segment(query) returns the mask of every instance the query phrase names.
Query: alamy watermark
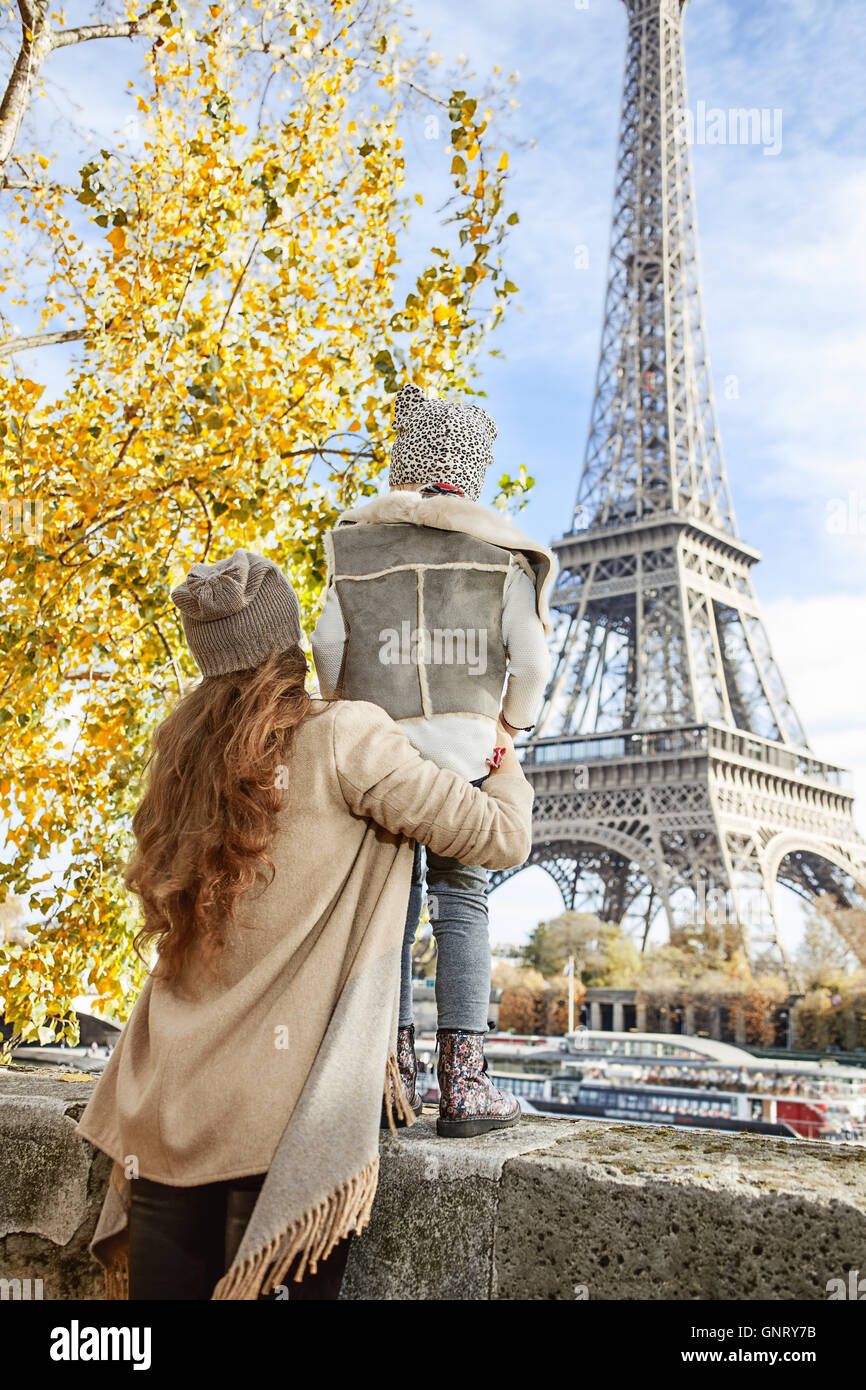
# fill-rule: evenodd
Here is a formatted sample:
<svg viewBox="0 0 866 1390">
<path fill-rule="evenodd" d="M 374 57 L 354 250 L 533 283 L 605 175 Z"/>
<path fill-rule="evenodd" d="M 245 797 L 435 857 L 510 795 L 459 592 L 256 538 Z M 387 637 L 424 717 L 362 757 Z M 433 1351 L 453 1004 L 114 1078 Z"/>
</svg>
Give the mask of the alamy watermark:
<svg viewBox="0 0 866 1390">
<path fill-rule="evenodd" d="M 151 1327 L 107 1326 L 81 1326 L 77 1319 L 73 1319 L 68 1326 L 58 1326 L 52 1329 L 49 1356 L 54 1361 L 131 1361 L 134 1371 L 150 1369 L 152 1336 Z"/>
<path fill-rule="evenodd" d="M 678 144 L 696 145 L 761 145 L 765 156 L 776 156 L 782 151 L 782 108 L 730 108 L 708 107 L 706 101 L 697 101 L 694 113 L 689 108 L 679 108 L 675 114 L 675 138 Z"/>
<path fill-rule="evenodd" d="M 16 497 L 10 499 L 0 498 L 0 540 L 6 541 L 19 537 L 32 542 L 40 541 L 43 533 L 43 501 Z"/>
<path fill-rule="evenodd" d="M 32 1279 L 28 1277 L 23 1279 L 17 1278 L 0 1278 L 0 1301 L 11 1300 L 42 1300 L 44 1296 L 43 1280 L 40 1278 Z"/>
<path fill-rule="evenodd" d="M 379 661 L 387 665 L 466 665 L 469 675 L 485 675 L 487 668 L 487 629 L 439 628 L 413 628 L 409 620 L 403 620 L 399 629 L 393 628 L 381 629 L 379 635 Z"/>
<path fill-rule="evenodd" d="M 826 504 L 826 533 L 837 535 L 866 535 L 866 493 L 851 490 L 846 498 L 829 498 Z"/>
<path fill-rule="evenodd" d="M 702 878 L 696 885 L 695 923 L 713 926 L 733 925 L 760 926 L 768 911 L 768 898 L 764 889 L 757 886 L 745 885 L 737 890 L 736 895 L 721 887 L 708 886 Z"/>
<path fill-rule="evenodd" d="M 866 1278 L 861 1278 L 859 1269 L 848 1270 L 847 1277 L 831 1278 L 825 1285 L 829 1301 L 839 1300 L 866 1301 Z"/>
</svg>

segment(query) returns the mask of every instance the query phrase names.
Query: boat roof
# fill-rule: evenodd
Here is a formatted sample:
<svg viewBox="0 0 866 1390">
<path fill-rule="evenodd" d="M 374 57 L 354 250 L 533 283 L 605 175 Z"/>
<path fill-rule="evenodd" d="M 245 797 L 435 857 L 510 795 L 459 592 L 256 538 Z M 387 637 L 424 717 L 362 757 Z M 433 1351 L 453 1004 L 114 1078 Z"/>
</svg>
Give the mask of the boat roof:
<svg viewBox="0 0 866 1390">
<path fill-rule="evenodd" d="M 763 1073 L 778 1072 L 802 1075 L 831 1075 L 837 1078 L 845 1077 L 864 1082 L 866 1075 L 862 1068 L 845 1065 L 828 1058 L 814 1061 L 777 1058 L 760 1058 L 743 1048 L 706 1037 L 676 1034 L 580 1030 L 561 1037 L 532 1037 L 489 1035 L 484 1048 L 491 1055 L 496 1052 L 527 1057 L 531 1055 L 541 1058 L 539 1047 L 544 1047 L 546 1056 L 553 1054 L 559 1058 L 596 1057 L 609 1056 L 639 1060 L 652 1060 L 667 1064 L 690 1063 L 700 1066 L 714 1065 Z"/>
</svg>

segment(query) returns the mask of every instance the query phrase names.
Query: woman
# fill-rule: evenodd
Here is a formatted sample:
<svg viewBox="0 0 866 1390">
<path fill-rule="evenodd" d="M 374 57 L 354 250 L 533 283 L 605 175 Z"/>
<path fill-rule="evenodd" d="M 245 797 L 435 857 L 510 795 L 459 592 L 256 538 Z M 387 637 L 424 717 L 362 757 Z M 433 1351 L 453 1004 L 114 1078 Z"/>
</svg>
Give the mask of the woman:
<svg viewBox="0 0 866 1390">
<path fill-rule="evenodd" d="M 505 758 L 481 789 L 423 759 L 388 715 L 368 702 L 319 701 L 306 694 L 299 607 L 292 587 L 273 563 L 243 550 L 213 566 L 196 565 L 172 596 L 203 678 L 158 729 L 148 789 L 132 823 L 137 845 L 126 879 L 141 900 L 145 925 L 136 942 L 156 942 L 158 959 L 79 1125 L 83 1136 L 114 1158 L 113 1177 L 91 1248 L 106 1266 L 108 1296 L 169 1299 L 258 1298 L 288 1285 L 291 1297 L 336 1297 L 350 1235 L 367 1225 L 377 1184 L 379 1119 L 383 1097 L 411 1124 L 394 1056 L 402 937 L 413 857 L 412 840 L 466 862 L 497 869 L 521 863 L 529 852 L 532 793 L 504 730 Z"/>
</svg>

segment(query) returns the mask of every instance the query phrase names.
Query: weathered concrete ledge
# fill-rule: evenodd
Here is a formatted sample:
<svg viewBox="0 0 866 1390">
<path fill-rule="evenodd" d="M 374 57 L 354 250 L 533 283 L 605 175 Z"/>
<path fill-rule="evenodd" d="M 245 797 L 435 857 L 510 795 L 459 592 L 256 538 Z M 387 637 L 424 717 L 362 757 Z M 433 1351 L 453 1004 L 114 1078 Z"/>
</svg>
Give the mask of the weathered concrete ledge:
<svg viewBox="0 0 866 1390">
<path fill-rule="evenodd" d="M 14 1072 L 0 1067 L 0 1278 L 42 1279 L 44 1299 L 58 1300 L 103 1298 L 102 1277 L 87 1248 L 95 1225 L 108 1180 L 110 1160 L 79 1138 L 75 1125 L 92 1093 L 94 1082 L 62 1082 L 60 1068 Z"/>
<path fill-rule="evenodd" d="M 826 1299 L 828 1282 L 866 1268 L 866 1164 L 862 1150 L 778 1139 L 584 1120 L 526 1119 L 516 1128 L 473 1141 L 438 1140 L 432 1115 L 408 1131 L 382 1139 L 382 1176 L 371 1228 L 353 1246 L 342 1297 L 351 1300 L 519 1300 L 524 1299 L 679 1300 Z M 45 1299 L 102 1298 L 101 1276 L 86 1252 L 107 1179 L 108 1161 L 77 1137 L 74 1124 L 93 1088 L 88 1082 L 65 1083 L 47 1071 L 17 1073 L 0 1070 L 0 1278 L 42 1279 Z"/>
</svg>

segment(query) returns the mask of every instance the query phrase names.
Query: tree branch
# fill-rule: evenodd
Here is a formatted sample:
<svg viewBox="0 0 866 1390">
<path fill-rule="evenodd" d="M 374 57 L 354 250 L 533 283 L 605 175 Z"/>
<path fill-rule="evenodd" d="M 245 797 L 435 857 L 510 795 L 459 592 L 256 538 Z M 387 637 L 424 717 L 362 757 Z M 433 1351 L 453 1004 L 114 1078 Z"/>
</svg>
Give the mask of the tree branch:
<svg viewBox="0 0 866 1390">
<path fill-rule="evenodd" d="M 53 557 L 62 565 L 67 555 L 89 541 L 96 533 L 118 519 L 131 509 L 140 505 L 140 500 L 137 496 L 117 506 L 107 516 L 84 532 Z M 184 485 L 185 479 L 178 479 L 168 483 L 161 489 L 156 492 L 154 500 L 164 495 L 173 488 Z M 81 529 L 83 523 L 76 523 L 75 527 L 67 528 L 65 532 L 61 534 L 61 539 L 76 529 Z"/>
<path fill-rule="evenodd" d="M 173 672 L 179 695 L 183 695 L 183 680 L 175 657 L 169 644 L 158 623 L 155 620 L 152 624 L 166 651 Z"/>
<path fill-rule="evenodd" d="M 36 27 L 40 12 L 36 5 L 32 4 L 30 0 L 17 0 L 19 10 L 23 23 L 32 30 Z"/>
<path fill-rule="evenodd" d="M 52 30 L 46 0 L 17 0 L 22 25 L 20 45 L 0 106 L 0 170 L 4 169 L 12 154 L 36 82 L 47 57 L 54 50 L 95 39 L 124 37 L 131 38 L 142 32 L 140 20 L 101 24 L 89 24 L 70 29 Z"/>
<path fill-rule="evenodd" d="M 124 21 L 111 24 L 93 24 L 57 31 L 52 35 L 51 48 L 56 49 L 70 45 L 95 39 L 123 37 L 133 38 L 141 31 L 138 21 Z"/>
<path fill-rule="evenodd" d="M 7 357 L 32 348 L 85 339 L 87 332 L 85 328 L 23 336 L 0 341 L 0 357 Z"/>
<path fill-rule="evenodd" d="M 22 22 L 20 47 L 0 105 L 0 169 L 4 168 L 10 157 L 27 109 L 34 82 L 51 47 L 52 35 L 43 0 L 17 0 Z"/>
<path fill-rule="evenodd" d="M 204 563 L 209 552 L 212 540 L 213 530 L 211 517 L 206 502 L 197 488 L 192 478 L 188 479 L 188 485 L 200 504 L 207 524 L 207 534 L 203 552 L 199 563 Z"/>
<path fill-rule="evenodd" d="M 250 266 L 258 250 L 267 225 L 267 222 L 256 236 L 249 254 L 241 269 L 238 277 L 232 290 L 231 295 L 219 328 L 217 338 L 218 343 L 221 342 L 222 336 L 231 313 L 237 296 Z"/>
<path fill-rule="evenodd" d="M 77 192 L 73 187 L 54 182 L 23 178 L 17 179 L 3 177 L 0 172 L 0 190 L 5 189 L 23 191 L 53 191 L 71 194 Z"/>
</svg>

